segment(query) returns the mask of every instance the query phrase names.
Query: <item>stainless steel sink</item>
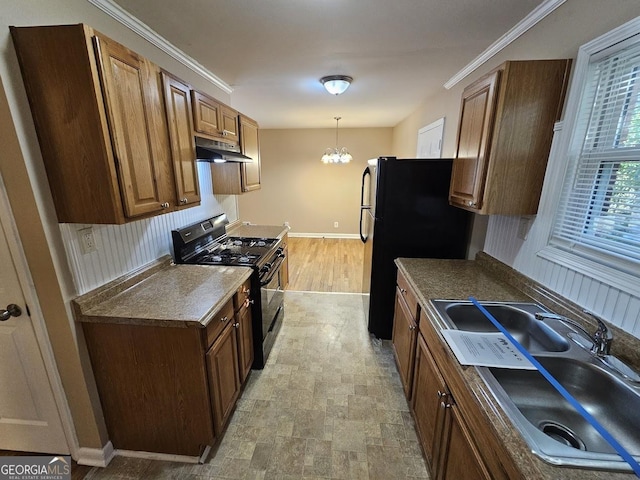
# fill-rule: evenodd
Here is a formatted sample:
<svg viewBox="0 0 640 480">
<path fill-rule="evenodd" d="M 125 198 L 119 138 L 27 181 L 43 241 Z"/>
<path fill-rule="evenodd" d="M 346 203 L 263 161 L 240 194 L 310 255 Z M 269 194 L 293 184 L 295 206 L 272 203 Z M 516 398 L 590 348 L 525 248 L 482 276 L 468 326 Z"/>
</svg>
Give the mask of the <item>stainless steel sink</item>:
<svg viewBox="0 0 640 480">
<path fill-rule="evenodd" d="M 543 309 L 535 304 L 482 302 L 483 306 L 519 341 L 527 348 L 542 365 L 599 423 L 605 427 L 636 460 L 640 461 L 640 393 L 640 383 L 616 370 L 589 350 L 589 341 L 578 342 L 569 340 L 581 335 L 575 328 L 559 320 L 536 320 L 532 314 Z M 631 471 L 630 467 L 600 435 L 538 371 L 483 368 L 477 370 L 498 402 L 526 440 L 533 453 L 552 464 L 611 470 Z M 432 300 L 445 326 L 476 331 L 491 331 L 493 326 L 476 307 L 469 302 Z"/>
<path fill-rule="evenodd" d="M 540 439 L 546 444 L 545 451 L 553 452 L 557 455 L 575 455 L 575 450 L 594 453 L 616 454 L 614 450 L 600 435 L 538 371 L 521 371 L 491 368 L 490 372 L 529 424 L 549 438 Z M 640 397 L 637 391 L 595 363 L 569 358 L 547 357 L 538 359 L 545 369 L 592 415 L 609 431 L 614 434 L 619 443 L 632 455 L 640 455 Z"/>
<path fill-rule="evenodd" d="M 535 319 L 534 314 L 545 310 L 535 304 L 529 303 L 508 304 L 502 303 L 483 303 L 483 305 L 500 324 L 520 343 L 530 352 L 561 352 L 569 349 L 569 342 L 543 322 Z M 456 328 L 460 330 L 480 332 L 497 332 L 498 330 L 484 314 L 474 305 L 470 302 L 455 302 L 439 300 L 434 300 L 433 304 L 443 317 Z"/>
</svg>

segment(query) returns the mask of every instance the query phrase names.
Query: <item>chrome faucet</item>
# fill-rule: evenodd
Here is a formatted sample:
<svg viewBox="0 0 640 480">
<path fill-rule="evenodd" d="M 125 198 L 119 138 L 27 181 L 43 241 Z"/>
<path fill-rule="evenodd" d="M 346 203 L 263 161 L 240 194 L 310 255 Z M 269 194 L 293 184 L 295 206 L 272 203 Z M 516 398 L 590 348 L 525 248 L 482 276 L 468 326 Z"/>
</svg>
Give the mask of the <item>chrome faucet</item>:
<svg viewBox="0 0 640 480">
<path fill-rule="evenodd" d="M 599 317 L 588 311 L 584 310 L 583 312 L 596 320 L 598 325 L 596 331 L 592 334 L 587 331 L 584 327 L 577 322 L 567 317 L 556 314 L 544 312 L 539 312 L 535 313 L 535 318 L 539 320 L 550 319 L 554 319 L 568 324 L 577 328 L 593 343 L 592 352 L 596 354 L 599 357 L 604 357 L 610 354 L 611 345 L 613 341 L 613 334 L 604 321 Z"/>
</svg>

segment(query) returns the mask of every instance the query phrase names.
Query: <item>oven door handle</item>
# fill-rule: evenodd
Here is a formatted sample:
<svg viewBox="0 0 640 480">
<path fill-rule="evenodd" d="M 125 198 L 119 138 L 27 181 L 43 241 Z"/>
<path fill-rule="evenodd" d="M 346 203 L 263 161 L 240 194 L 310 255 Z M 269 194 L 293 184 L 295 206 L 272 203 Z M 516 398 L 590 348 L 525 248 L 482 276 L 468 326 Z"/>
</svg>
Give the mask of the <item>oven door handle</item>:
<svg viewBox="0 0 640 480">
<path fill-rule="evenodd" d="M 263 287 L 269 284 L 278 272 L 280 268 L 286 257 L 285 253 L 279 253 L 274 263 L 267 264 L 268 266 L 264 273 L 265 274 L 271 273 L 266 280 L 263 280 L 261 276 L 260 280 L 260 286 Z"/>
</svg>

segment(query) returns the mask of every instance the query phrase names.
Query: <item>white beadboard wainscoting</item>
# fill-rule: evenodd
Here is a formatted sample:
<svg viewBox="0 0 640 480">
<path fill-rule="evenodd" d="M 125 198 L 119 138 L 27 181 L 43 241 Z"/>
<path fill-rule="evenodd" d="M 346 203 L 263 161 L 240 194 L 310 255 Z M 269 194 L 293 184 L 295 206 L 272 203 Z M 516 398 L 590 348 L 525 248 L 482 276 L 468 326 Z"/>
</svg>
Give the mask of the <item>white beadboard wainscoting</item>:
<svg viewBox="0 0 640 480">
<path fill-rule="evenodd" d="M 524 274 L 574 302 L 586 309 L 599 315 L 640 339 L 640 298 L 625 290 L 562 265 L 539 256 L 529 248 L 528 241 L 518 238 L 521 217 L 491 216 L 485 246 L 486 252 Z"/>
<path fill-rule="evenodd" d="M 83 224 L 59 224 L 77 295 L 83 294 L 104 284 L 170 253 L 172 248 L 171 230 L 225 212 L 231 222 L 238 219 L 237 198 L 232 195 L 213 195 L 210 164 L 205 162 L 198 162 L 198 172 L 201 191 L 201 206 L 194 207 L 122 225 L 92 225 L 97 251 L 83 255 L 77 231 L 90 226 Z"/>
</svg>

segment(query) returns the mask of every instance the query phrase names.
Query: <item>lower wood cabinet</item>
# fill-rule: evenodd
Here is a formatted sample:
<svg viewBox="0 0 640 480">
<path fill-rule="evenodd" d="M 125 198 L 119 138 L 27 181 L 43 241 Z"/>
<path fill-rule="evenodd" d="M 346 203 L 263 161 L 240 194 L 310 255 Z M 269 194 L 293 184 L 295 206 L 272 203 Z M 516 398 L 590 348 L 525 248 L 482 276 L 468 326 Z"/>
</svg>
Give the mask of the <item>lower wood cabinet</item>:
<svg viewBox="0 0 640 480">
<path fill-rule="evenodd" d="M 234 302 L 236 322 L 234 326 L 237 330 L 239 369 L 239 373 L 240 383 L 244 383 L 250 371 L 254 358 L 252 320 L 251 305 L 253 301 L 250 297 L 250 280 L 248 280 L 238 290 L 235 296 L 235 304 Z"/>
<path fill-rule="evenodd" d="M 232 411 L 239 394 L 240 388 L 237 331 L 234 323 L 230 321 L 206 355 L 206 360 L 214 423 L 216 433 L 221 433 Z"/>
<path fill-rule="evenodd" d="M 397 283 L 394 312 L 394 320 L 392 334 L 392 341 L 395 359 L 407 399 L 411 398 L 417 335 L 418 315 L 419 309 L 417 299 L 401 272 L 397 273 Z"/>
<path fill-rule="evenodd" d="M 438 425 L 440 401 L 441 397 L 446 394 L 446 385 L 427 347 L 422 335 L 418 335 L 418 343 L 416 351 L 413 390 L 411 407 L 414 414 L 415 422 L 428 466 L 433 473 L 436 466 L 434 447 L 440 447 L 440 441 L 436 446 L 434 440 L 442 435 L 436 435 L 439 426 L 441 431 L 443 425 Z"/>
<path fill-rule="evenodd" d="M 164 453 L 178 455 L 201 456 L 207 446 L 213 446 L 221 437 L 247 377 L 253 360 L 249 281 L 216 313 L 205 328 L 184 328 L 182 322 L 176 322 L 178 327 L 105 323 L 83 323 L 83 329 L 110 439 L 116 449 Z M 234 309 L 235 304 L 241 306 L 239 310 Z"/>
<path fill-rule="evenodd" d="M 457 369 L 457 363 L 438 334 L 429 317 L 430 311 L 418 303 L 417 295 L 399 270 L 397 280 L 393 335 L 394 355 L 407 398 L 410 404 L 420 442 L 432 480 L 484 479 L 505 480 L 522 479 L 521 475 L 510 459 L 503 443 L 498 439 L 480 410 L 471 392 Z"/>
<path fill-rule="evenodd" d="M 441 409 L 445 410 L 444 417 L 444 426 L 441 441 L 443 445 L 440 464 L 435 479 L 457 480 L 465 478 L 477 480 L 488 480 L 494 478 L 489 472 L 482 458 L 459 410 L 451 398 L 443 405 L 441 404 Z"/>
<path fill-rule="evenodd" d="M 413 386 L 412 409 L 419 435 L 431 472 L 432 478 L 436 480 L 445 479 L 452 480 L 461 478 L 505 480 L 523 479 L 522 474 L 512 461 L 506 446 L 496 434 L 477 402 L 477 397 L 460 372 L 458 363 L 428 317 L 430 311 L 420 310 L 420 317 Z"/>
<path fill-rule="evenodd" d="M 414 369 L 414 358 L 416 349 L 417 325 L 416 321 L 403 298 L 399 286 L 396 291 L 394 315 L 394 322 L 392 336 L 392 341 L 394 349 L 394 355 L 407 399 L 411 399 L 411 391 Z"/>
<path fill-rule="evenodd" d="M 412 407 L 420 439 L 433 480 L 447 479 L 454 480 L 465 478 L 477 480 L 493 478 L 488 472 L 483 460 L 446 384 L 444 379 L 432 356 L 422 335 L 418 335 Z"/>
</svg>

